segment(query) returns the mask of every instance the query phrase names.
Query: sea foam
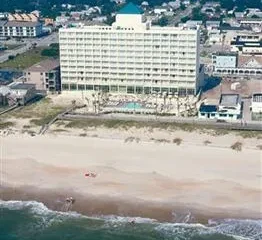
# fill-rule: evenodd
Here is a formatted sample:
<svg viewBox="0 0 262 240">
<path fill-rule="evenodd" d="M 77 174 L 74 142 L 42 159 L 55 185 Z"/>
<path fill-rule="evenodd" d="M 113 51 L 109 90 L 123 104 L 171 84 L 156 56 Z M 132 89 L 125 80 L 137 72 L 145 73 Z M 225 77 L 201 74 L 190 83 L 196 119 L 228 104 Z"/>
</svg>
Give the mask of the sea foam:
<svg viewBox="0 0 262 240">
<path fill-rule="evenodd" d="M 11 210 L 27 210 L 35 216 L 42 220 L 40 222 L 42 228 L 48 227 L 54 223 L 61 222 L 72 218 L 76 219 L 81 218 L 98 220 L 100 221 L 104 221 L 104 227 L 108 228 L 113 227 L 120 227 L 134 221 L 136 225 L 150 224 L 156 231 L 162 233 L 167 236 L 184 235 L 185 238 L 196 235 L 214 234 L 217 233 L 233 237 L 237 240 L 262 240 L 262 220 L 253 220 L 245 219 L 241 220 L 237 219 L 224 219 L 218 220 L 214 219 L 210 219 L 208 224 L 204 225 L 199 223 L 161 223 L 154 219 L 138 217 L 134 217 L 110 215 L 85 216 L 76 212 L 62 212 L 50 210 L 42 203 L 34 201 L 4 201 L 0 200 L 0 208 L 5 208 Z"/>
</svg>

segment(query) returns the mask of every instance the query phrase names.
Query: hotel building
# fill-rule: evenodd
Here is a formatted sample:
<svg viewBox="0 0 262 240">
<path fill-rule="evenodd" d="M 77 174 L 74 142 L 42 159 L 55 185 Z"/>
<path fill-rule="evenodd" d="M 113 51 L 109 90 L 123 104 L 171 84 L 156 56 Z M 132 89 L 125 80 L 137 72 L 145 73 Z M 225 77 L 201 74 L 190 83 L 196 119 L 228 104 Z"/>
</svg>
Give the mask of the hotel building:
<svg viewBox="0 0 262 240">
<path fill-rule="evenodd" d="M 94 91 L 98 90 L 115 93 L 124 93 L 147 94 L 158 92 L 177 93 L 181 95 L 190 94 L 196 94 L 201 84 L 201 68 L 199 62 L 199 30 L 182 27 L 165 27 L 151 26 L 151 22 L 146 21 L 140 9 L 131 3 L 128 3 L 116 16 L 116 21 L 110 26 L 83 26 L 72 28 L 62 28 L 59 32 L 61 73 L 62 89 L 63 92 L 72 91 Z"/>
</svg>

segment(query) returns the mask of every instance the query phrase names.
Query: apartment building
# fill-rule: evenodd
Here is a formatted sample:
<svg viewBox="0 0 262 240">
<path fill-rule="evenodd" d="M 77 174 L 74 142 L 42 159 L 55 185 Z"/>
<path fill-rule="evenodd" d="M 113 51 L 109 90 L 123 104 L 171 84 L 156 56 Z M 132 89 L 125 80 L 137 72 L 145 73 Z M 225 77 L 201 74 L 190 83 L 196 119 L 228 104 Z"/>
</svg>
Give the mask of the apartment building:
<svg viewBox="0 0 262 240">
<path fill-rule="evenodd" d="M 42 24 L 39 22 L 32 22 L 14 21 L 0 21 L 0 37 L 35 37 L 40 36 L 43 32 Z"/>
<path fill-rule="evenodd" d="M 24 70 L 24 76 L 26 83 L 35 84 L 37 90 L 45 91 L 50 93 L 55 92 L 60 92 L 61 88 L 60 73 L 60 67 L 59 60 L 55 59 L 48 59 L 40 62 Z"/>
<path fill-rule="evenodd" d="M 177 93 L 182 95 L 189 94 L 196 94 L 202 83 L 201 79 L 202 71 L 199 62 L 199 30 L 182 27 L 165 27 L 151 26 L 151 22 L 146 20 L 143 15 L 141 10 L 134 4 L 130 3 L 120 10 L 116 16 L 116 21 L 110 26 L 83 26 L 72 28 L 62 28 L 59 32 L 61 73 L 62 91 L 94 91 L 99 90 L 107 92 L 122 93 L 149 94 L 153 92 L 160 92 Z"/>
</svg>

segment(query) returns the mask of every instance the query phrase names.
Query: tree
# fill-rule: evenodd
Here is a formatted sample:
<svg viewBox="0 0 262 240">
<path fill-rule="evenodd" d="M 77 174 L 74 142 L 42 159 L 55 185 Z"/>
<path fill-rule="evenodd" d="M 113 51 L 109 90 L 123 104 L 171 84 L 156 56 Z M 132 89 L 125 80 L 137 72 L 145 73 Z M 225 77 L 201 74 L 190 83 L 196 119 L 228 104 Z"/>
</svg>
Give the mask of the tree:
<svg viewBox="0 0 262 240">
<path fill-rule="evenodd" d="M 108 25 L 112 25 L 113 22 L 115 22 L 115 16 L 107 15 L 106 17 L 107 19 L 103 22 Z"/>
<path fill-rule="evenodd" d="M 13 55 L 9 55 L 8 58 L 8 60 L 12 60 L 16 57 Z"/>
<path fill-rule="evenodd" d="M 200 0 L 200 4 L 203 5 L 208 1 L 206 0 Z"/>
<path fill-rule="evenodd" d="M 163 16 L 158 20 L 157 24 L 163 27 L 163 26 L 167 26 L 168 25 L 168 21 L 167 17 Z"/>
<path fill-rule="evenodd" d="M 221 11 L 221 10 L 220 6 L 216 6 L 215 11 L 215 13 L 220 13 Z"/>
<path fill-rule="evenodd" d="M 187 16 L 181 18 L 181 22 L 183 23 L 187 22 L 190 18 Z"/>
<path fill-rule="evenodd" d="M 187 7 L 183 4 L 180 4 L 180 8 L 183 12 L 186 8 Z"/>
<path fill-rule="evenodd" d="M 199 20 L 206 21 L 207 19 L 206 15 L 201 13 L 201 9 L 198 7 L 194 8 L 192 10 L 192 20 Z"/>
<path fill-rule="evenodd" d="M 59 44 L 57 43 L 52 43 L 54 44 L 50 44 L 49 48 L 42 50 L 41 53 L 42 56 L 55 57 L 59 57 Z"/>
<path fill-rule="evenodd" d="M 235 4 L 234 0 L 220 0 L 221 6 L 223 8 L 227 9 L 228 10 L 232 10 L 234 8 Z"/>
</svg>

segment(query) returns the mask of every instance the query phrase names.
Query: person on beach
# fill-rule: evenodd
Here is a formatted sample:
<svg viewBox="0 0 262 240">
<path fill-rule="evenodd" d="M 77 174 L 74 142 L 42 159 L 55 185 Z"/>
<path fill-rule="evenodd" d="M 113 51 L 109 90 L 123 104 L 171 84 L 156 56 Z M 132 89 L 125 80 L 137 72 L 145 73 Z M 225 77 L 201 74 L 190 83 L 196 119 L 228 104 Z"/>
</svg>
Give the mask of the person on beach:
<svg viewBox="0 0 262 240">
<path fill-rule="evenodd" d="M 134 219 L 130 221 L 130 223 L 133 227 L 135 224 L 135 220 Z"/>
</svg>

